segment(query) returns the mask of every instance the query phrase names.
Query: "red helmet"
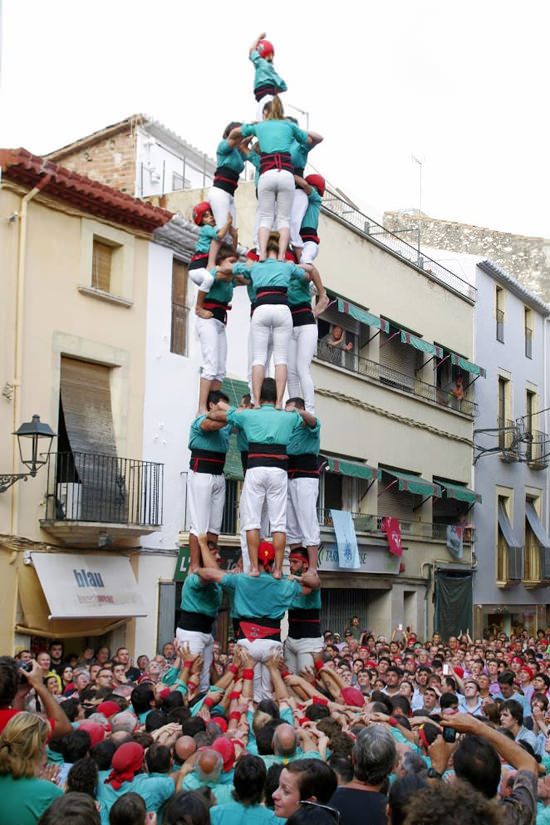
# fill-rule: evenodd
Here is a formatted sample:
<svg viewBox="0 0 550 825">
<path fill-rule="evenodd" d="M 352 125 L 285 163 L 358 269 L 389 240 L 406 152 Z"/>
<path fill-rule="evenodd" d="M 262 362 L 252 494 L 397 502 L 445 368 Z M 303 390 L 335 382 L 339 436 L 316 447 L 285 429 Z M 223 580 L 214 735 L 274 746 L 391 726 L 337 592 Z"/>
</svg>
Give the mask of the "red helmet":
<svg viewBox="0 0 550 825">
<path fill-rule="evenodd" d="M 256 48 L 260 56 L 266 59 L 274 56 L 274 48 L 273 44 L 269 41 L 264 39 L 258 41 Z"/>
<path fill-rule="evenodd" d="M 209 203 L 205 201 L 198 204 L 193 208 L 193 220 L 196 224 L 200 226 L 205 213 L 208 211 L 212 211 Z"/>
<path fill-rule="evenodd" d="M 305 179 L 308 184 L 317 188 L 322 198 L 325 192 L 325 180 L 322 175 L 313 174 L 306 177 Z"/>
<path fill-rule="evenodd" d="M 258 561 L 265 567 L 269 564 L 274 561 L 275 557 L 274 549 L 272 544 L 266 541 L 262 541 L 264 542 L 260 542 L 258 550 Z"/>
</svg>

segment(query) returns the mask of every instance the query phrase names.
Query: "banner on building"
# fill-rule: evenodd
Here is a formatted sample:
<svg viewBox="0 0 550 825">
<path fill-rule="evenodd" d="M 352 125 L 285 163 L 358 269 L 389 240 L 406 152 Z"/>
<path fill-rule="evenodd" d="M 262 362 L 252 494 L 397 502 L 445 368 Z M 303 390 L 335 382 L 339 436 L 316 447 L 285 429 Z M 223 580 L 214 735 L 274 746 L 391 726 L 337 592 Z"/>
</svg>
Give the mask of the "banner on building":
<svg viewBox="0 0 550 825">
<path fill-rule="evenodd" d="M 331 508 L 330 513 L 335 533 L 338 550 L 338 563 L 340 568 L 349 569 L 360 569 L 360 563 L 357 539 L 351 513 L 347 511 L 332 510 Z"/>
<path fill-rule="evenodd" d="M 389 517 L 384 517 L 381 522 L 381 528 L 386 534 L 388 542 L 388 547 L 390 554 L 401 557 L 403 552 L 402 543 L 399 520 L 397 518 Z"/>
<path fill-rule="evenodd" d="M 453 557 L 459 560 L 463 558 L 463 547 L 464 527 L 460 525 L 447 525 L 447 539 L 446 543 L 449 551 Z"/>
</svg>

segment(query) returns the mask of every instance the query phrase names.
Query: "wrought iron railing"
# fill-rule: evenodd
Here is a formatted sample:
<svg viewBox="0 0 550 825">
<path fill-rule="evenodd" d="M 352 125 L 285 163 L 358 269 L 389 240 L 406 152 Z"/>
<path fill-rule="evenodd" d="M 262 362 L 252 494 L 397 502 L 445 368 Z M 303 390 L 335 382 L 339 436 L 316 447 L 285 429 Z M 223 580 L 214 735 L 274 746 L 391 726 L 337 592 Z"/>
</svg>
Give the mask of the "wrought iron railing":
<svg viewBox="0 0 550 825">
<path fill-rule="evenodd" d="M 413 375 L 402 373 L 390 367 L 355 354 L 354 352 L 328 346 L 327 342 L 319 341 L 316 355 L 319 360 L 342 368 L 356 374 L 366 376 L 392 388 L 400 390 L 421 398 L 461 412 L 474 418 L 478 413 L 478 407 L 476 403 L 464 398 L 460 400 L 450 396 L 443 389 L 423 381 Z"/>
<path fill-rule="evenodd" d="M 447 524 L 423 522 L 419 521 L 410 521 L 399 519 L 401 535 L 419 538 L 433 539 L 446 542 L 447 534 Z M 351 512 L 355 531 L 368 533 L 383 532 L 382 525 L 383 520 L 387 516 Z M 329 509 L 318 509 L 319 525 L 326 527 L 334 527 Z M 463 541 L 468 544 L 474 542 L 474 528 L 464 527 Z"/>
<path fill-rule="evenodd" d="M 526 458 L 528 462 L 543 468 L 548 466 L 550 455 L 550 437 L 545 433 L 540 431 L 532 430 L 527 432 L 525 437 L 526 441 Z"/>
<path fill-rule="evenodd" d="M 431 278 L 436 281 L 475 302 L 476 292 L 475 287 L 471 285 L 452 272 L 424 254 L 419 248 L 408 243 L 398 236 L 362 213 L 347 202 L 333 193 L 327 192 L 323 199 L 323 211 L 336 216 L 409 262 L 415 265 Z"/>
<path fill-rule="evenodd" d="M 79 452 L 51 453 L 48 467 L 46 521 L 98 522 L 129 525 L 156 526 L 162 525 L 163 497 L 163 464 L 99 454 Z"/>
</svg>

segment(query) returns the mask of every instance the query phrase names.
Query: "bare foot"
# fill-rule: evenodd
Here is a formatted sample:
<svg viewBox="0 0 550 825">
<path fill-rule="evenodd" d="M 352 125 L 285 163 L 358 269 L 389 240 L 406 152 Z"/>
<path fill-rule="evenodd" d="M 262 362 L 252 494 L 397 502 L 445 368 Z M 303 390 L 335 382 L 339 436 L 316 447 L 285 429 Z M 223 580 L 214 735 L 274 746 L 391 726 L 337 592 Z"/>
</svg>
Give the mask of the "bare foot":
<svg viewBox="0 0 550 825">
<path fill-rule="evenodd" d="M 209 319 L 213 317 L 213 313 L 211 311 L 201 308 L 196 308 L 195 311 L 198 316 L 203 319 Z"/>
<path fill-rule="evenodd" d="M 325 293 L 317 302 L 313 312 L 315 317 L 316 317 L 320 314 L 325 311 L 328 306 L 330 302 L 329 298 Z"/>
<path fill-rule="evenodd" d="M 251 567 L 248 574 L 251 577 L 259 577 L 259 572 L 258 568 L 253 568 Z"/>
<path fill-rule="evenodd" d="M 282 570 L 279 568 L 275 568 L 273 571 L 272 575 L 274 579 L 276 579 L 280 580 L 282 577 Z"/>
</svg>

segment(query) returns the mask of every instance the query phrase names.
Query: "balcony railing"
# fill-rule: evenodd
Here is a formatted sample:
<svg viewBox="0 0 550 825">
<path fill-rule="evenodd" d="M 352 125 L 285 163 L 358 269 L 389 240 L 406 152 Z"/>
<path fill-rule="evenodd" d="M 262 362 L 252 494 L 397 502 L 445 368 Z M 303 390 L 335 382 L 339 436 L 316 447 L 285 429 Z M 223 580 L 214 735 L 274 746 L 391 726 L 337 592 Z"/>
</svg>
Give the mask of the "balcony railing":
<svg viewBox="0 0 550 825">
<path fill-rule="evenodd" d="M 155 463 L 100 454 L 77 452 L 51 454 L 48 466 L 46 521 L 98 522 L 123 525 L 158 526 L 162 525 L 163 491 L 163 465 Z"/>
<path fill-rule="evenodd" d="M 403 520 L 399 519 L 401 535 L 418 538 L 433 539 L 440 541 L 446 541 L 447 535 L 447 524 Z M 355 532 L 376 533 L 383 533 L 382 522 L 386 516 L 351 512 Z M 320 526 L 333 527 L 330 509 L 320 509 L 318 513 Z M 464 531 L 463 541 L 468 544 L 474 542 L 474 528 L 466 527 Z"/>
<path fill-rule="evenodd" d="M 519 456 L 518 449 L 518 431 L 513 420 L 503 418 L 502 416 L 498 416 L 497 425 L 499 429 L 498 436 L 498 446 L 505 454 L 506 460 L 518 460 Z"/>
<path fill-rule="evenodd" d="M 450 396 L 440 388 L 421 380 L 410 374 L 405 374 L 387 366 L 342 349 L 331 347 L 325 342 L 319 340 L 316 355 L 320 361 L 338 366 L 350 372 L 368 377 L 392 388 L 400 390 L 421 398 L 461 412 L 466 415 L 473 417 L 477 416 L 478 412 L 477 404 L 467 399 L 460 400 Z"/>
<path fill-rule="evenodd" d="M 371 238 L 377 243 L 389 249 L 394 253 L 416 266 L 434 280 L 475 302 L 476 289 L 455 274 L 427 256 L 416 247 L 408 243 L 398 236 L 362 213 L 347 202 L 333 193 L 327 192 L 323 199 L 323 210 L 329 214 L 333 214 Z"/>
<path fill-rule="evenodd" d="M 550 454 L 550 439 L 548 435 L 540 431 L 532 430 L 526 433 L 526 458 L 528 462 L 538 468 L 542 469 L 548 466 Z"/>
</svg>

